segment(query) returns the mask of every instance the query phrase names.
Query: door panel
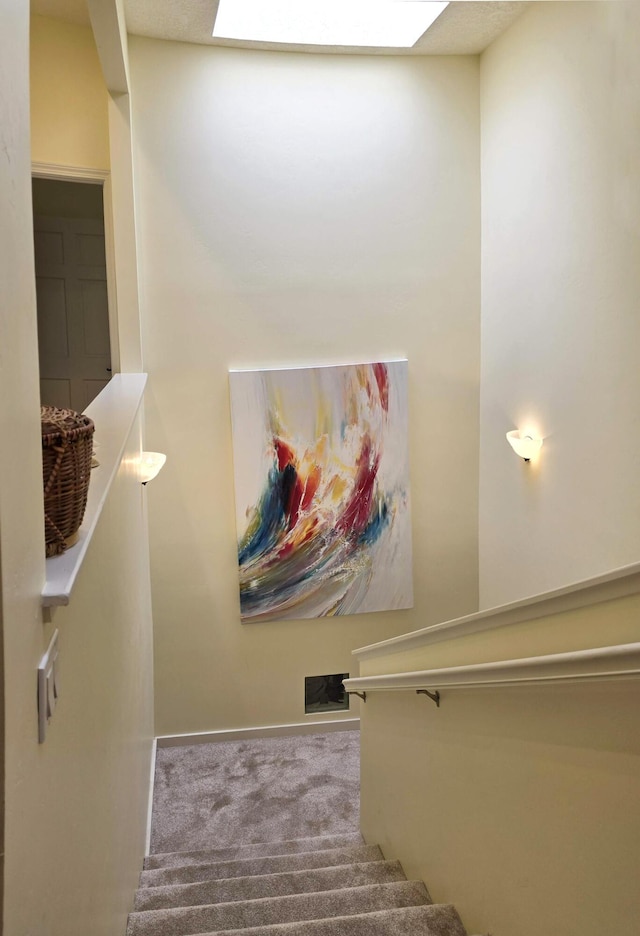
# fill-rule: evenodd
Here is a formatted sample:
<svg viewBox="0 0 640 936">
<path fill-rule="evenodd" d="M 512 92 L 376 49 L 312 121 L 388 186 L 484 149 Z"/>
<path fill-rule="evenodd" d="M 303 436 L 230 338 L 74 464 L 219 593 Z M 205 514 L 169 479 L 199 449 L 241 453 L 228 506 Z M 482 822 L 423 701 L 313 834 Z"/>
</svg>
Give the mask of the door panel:
<svg viewBox="0 0 640 936">
<path fill-rule="evenodd" d="M 94 280 L 81 280 L 81 297 L 83 321 L 84 345 L 83 349 L 86 357 L 108 357 L 110 352 L 108 318 L 108 307 L 106 281 Z M 101 372 L 97 377 L 101 377 L 103 372 Z"/>
<path fill-rule="evenodd" d="M 47 405 L 63 408 L 71 408 L 71 384 L 69 380 L 57 379 L 40 379 L 40 385 L 41 401 Z"/>
<path fill-rule="evenodd" d="M 67 358 L 69 354 L 69 348 L 67 318 L 66 284 L 63 278 L 41 276 L 36 278 L 38 332 L 40 349 L 46 348 L 48 356 Z"/>
<path fill-rule="evenodd" d="M 64 240 L 61 232 L 38 230 L 34 232 L 35 250 L 42 263 L 47 263 L 60 264 L 64 263 Z"/>
<path fill-rule="evenodd" d="M 68 406 L 82 412 L 110 379 L 111 369 L 104 231 L 102 220 L 35 217 L 34 233 L 41 387 L 42 403 Z"/>
<path fill-rule="evenodd" d="M 81 265 L 105 267 L 105 250 L 104 235 L 88 234 L 76 234 L 75 236 L 78 261 Z"/>
</svg>

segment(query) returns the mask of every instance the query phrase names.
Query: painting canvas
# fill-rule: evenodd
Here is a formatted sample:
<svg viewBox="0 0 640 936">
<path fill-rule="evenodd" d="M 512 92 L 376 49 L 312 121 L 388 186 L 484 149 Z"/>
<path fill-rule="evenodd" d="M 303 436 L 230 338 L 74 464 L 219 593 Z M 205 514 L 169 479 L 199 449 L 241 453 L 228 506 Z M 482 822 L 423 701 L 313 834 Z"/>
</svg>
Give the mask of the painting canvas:
<svg viewBox="0 0 640 936">
<path fill-rule="evenodd" d="M 241 617 L 244 622 L 340 615 L 411 607 L 413 602 L 408 453 L 408 364 L 405 360 L 362 364 L 230 372 Z"/>
</svg>

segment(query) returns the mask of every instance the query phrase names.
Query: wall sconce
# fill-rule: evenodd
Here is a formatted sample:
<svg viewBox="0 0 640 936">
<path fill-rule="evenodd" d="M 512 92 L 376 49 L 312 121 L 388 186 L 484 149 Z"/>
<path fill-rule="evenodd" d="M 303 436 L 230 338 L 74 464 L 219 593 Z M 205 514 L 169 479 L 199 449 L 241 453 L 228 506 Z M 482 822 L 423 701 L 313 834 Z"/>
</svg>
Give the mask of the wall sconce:
<svg viewBox="0 0 640 936">
<path fill-rule="evenodd" d="M 506 437 L 509 443 L 518 456 L 522 457 L 525 462 L 529 462 L 532 457 L 539 451 L 543 443 L 542 438 L 537 438 L 529 434 L 522 435 L 517 429 L 506 433 Z"/>
<path fill-rule="evenodd" d="M 139 472 L 140 482 L 145 485 L 156 477 L 166 462 L 166 455 L 162 453 L 152 452 L 142 452 L 139 461 Z"/>
</svg>

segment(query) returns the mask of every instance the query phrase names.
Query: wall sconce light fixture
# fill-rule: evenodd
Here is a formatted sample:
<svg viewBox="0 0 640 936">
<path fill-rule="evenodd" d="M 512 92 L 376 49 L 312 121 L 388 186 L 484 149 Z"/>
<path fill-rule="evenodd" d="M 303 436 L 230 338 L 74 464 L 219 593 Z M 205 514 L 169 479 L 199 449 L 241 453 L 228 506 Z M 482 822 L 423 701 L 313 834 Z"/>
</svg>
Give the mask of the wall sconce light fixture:
<svg viewBox="0 0 640 936">
<path fill-rule="evenodd" d="M 166 455 L 162 453 L 152 452 L 142 452 L 139 461 L 139 472 L 140 482 L 145 485 L 156 477 L 166 462 Z"/>
<path fill-rule="evenodd" d="M 509 443 L 518 456 L 522 457 L 525 462 L 529 462 L 532 457 L 540 450 L 543 442 L 542 438 L 535 437 L 530 434 L 526 434 L 522 435 L 517 429 L 506 433 L 506 437 Z"/>
</svg>

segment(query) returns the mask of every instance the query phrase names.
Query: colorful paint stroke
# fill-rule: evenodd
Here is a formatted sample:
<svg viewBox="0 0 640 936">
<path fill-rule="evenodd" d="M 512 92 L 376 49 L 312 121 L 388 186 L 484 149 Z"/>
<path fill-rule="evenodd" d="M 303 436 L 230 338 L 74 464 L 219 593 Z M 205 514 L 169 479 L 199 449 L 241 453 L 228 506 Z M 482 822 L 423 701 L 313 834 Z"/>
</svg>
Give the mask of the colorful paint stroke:
<svg viewBox="0 0 640 936">
<path fill-rule="evenodd" d="M 234 454 L 241 618 L 243 622 L 340 615 L 411 607 L 413 602 L 408 457 L 407 361 L 258 371 L 232 371 L 230 377 Z"/>
</svg>

